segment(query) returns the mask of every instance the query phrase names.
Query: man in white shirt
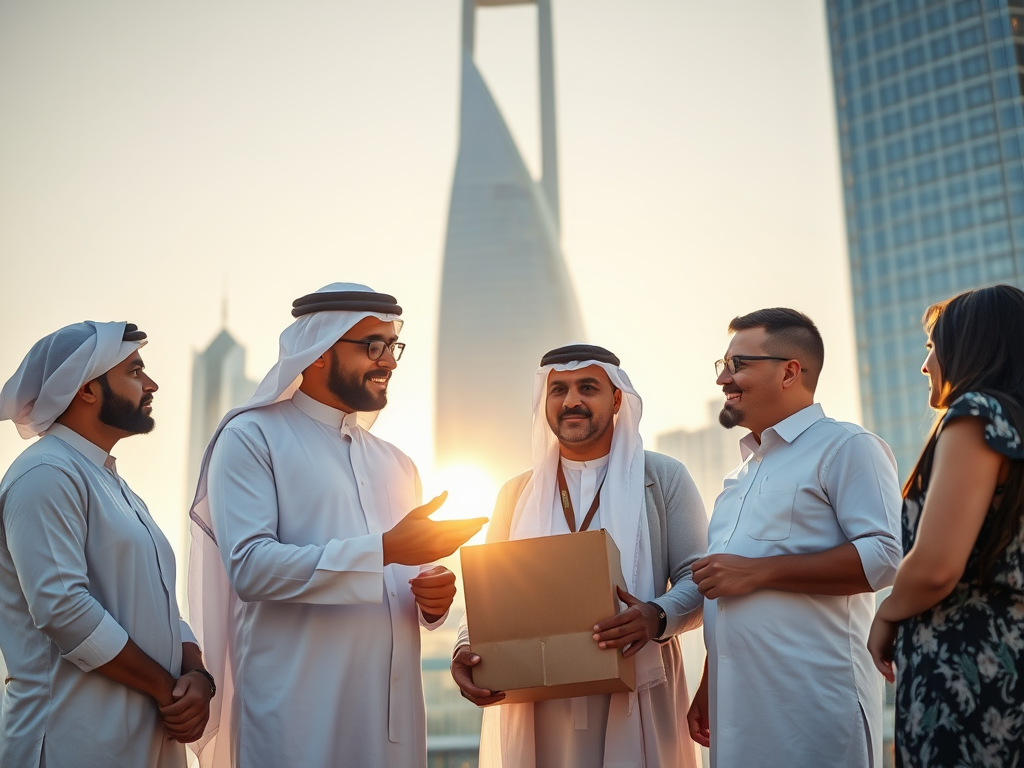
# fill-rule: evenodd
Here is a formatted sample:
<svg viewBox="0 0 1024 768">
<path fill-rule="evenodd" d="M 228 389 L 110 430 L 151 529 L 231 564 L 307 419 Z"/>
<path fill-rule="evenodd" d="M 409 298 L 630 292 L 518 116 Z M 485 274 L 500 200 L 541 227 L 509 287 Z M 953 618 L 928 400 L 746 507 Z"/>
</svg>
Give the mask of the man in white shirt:
<svg viewBox="0 0 1024 768">
<path fill-rule="evenodd" d="M 708 556 L 694 564 L 694 579 L 705 598 L 704 625 L 708 657 L 703 678 L 687 717 L 692 737 L 711 749 L 712 767 L 741 768 L 748 766 L 821 766 L 859 768 L 881 765 L 882 676 L 874 669 L 865 645 L 874 609 L 874 591 L 891 585 L 901 556 L 900 531 L 901 496 L 893 454 L 882 440 L 859 426 L 828 419 L 813 397 L 825 354 L 821 336 L 811 320 L 793 309 L 764 309 L 733 319 L 728 330 L 734 334 L 724 358 L 715 365 L 726 400 L 719 419 L 724 427 L 742 426 L 751 432 L 740 440 L 742 463 L 726 477 L 710 521 Z"/>
<path fill-rule="evenodd" d="M 443 622 L 455 593 L 454 574 L 441 566 L 421 573 L 418 566 L 450 554 L 481 528 L 486 519 L 434 522 L 426 517 L 443 503 L 443 495 L 422 507 L 418 470 L 403 452 L 366 431 L 386 401 L 388 383 L 404 347 L 398 340 L 401 309 L 392 297 L 355 284 L 333 284 L 293 302 L 295 321 L 282 333 L 279 360 L 245 405 L 226 414 L 206 451 L 192 515 L 194 519 L 190 606 L 214 675 L 222 668 L 225 684 L 200 747 L 201 765 L 252 768 L 359 766 L 363 768 L 418 768 L 426 765 L 426 726 L 420 674 L 419 627 L 435 628 Z"/>
<path fill-rule="evenodd" d="M 9 668 L 0 723 L 0 768 L 185 768 L 184 742 L 196 741 L 205 727 L 214 686 L 192 632 L 179 615 L 175 595 L 175 564 L 172 550 L 142 501 L 119 475 L 111 451 L 119 439 L 151 431 L 155 383 L 145 372 L 139 350 L 146 338 L 133 324 L 84 322 L 63 328 L 37 342 L 0 393 L 0 419 L 12 419 L 23 438 L 44 435 L 17 458 L 0 483 L 0 646 Z"/>
<path fill-rule="evenodd" d="M 488 542 L 607 529 L 619 549 L 629 593 L 619 592 L 626 609 L 596 626 L 594 639 L 603 649 L 636 659 L 637 692 L 493 706 L 484 711 L 480 758 L 481 768 L 590 768 L 594 766 L 688 768 L 695 765 L 695 752 L 681 728 L 688 701 L 678 634 L 700 625 L 703 601 L 691 578 L 690 565 L 705 553 L 707 520 L 698 491 L 684 466 L 668 456 L 644 451 L 639 432 L 642 403 L 615 355 L 602 347 L 578 344 L 554 349 L 543 357 L 534 380 L 533 469 L 509 481 L 500 492 L 488 531 Z M 476 687 L 471 672 L 482 658 L 471 650 L 468 628 L 463 623 L 452 663 L 452 675 L 466 698 L 481 706 L 500 702 L 505 694 Z"/>
</svg>

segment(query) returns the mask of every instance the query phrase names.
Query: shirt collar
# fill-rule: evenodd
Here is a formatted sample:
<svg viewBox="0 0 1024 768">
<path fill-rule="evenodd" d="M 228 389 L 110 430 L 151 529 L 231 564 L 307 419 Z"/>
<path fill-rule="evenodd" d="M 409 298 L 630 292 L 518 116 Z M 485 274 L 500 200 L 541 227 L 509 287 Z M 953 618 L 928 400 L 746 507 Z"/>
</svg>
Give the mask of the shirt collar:
<svg viewBox="0 0 1024 768">
<path fill-rule="evenodd" d="M 114 458 L 109 453 L 70 428 L 60 423 L 54 423 L 47 429 L 45 434 L 53 436 L 72 447 L 100 468 L 110 468 L 107 463 L 113 464 Z"/>
<path fill-rule="evenodd" d="M 763 454 L 774 441 L 772 436 L 776 436 L 787 443 L 793 443 L 798 437 L 815 423 L 825 417 L 822 406 L 818 403 L 813 403 L 762 432 L 760 445 L 755 438 L 753 433 L 749 433 L 740 440 L 741 455 L 744 460 L 750 455 L 756 455 Z"/>
<path fill-rule="evenodd" d="M 585 461 L 573 461 L 561 456 L 560 458 L 562 465 L 565 469 L 575 470 L 596 469 L 606 466 L 610 458 L 610 453 L 597 459 Z"/>
<path fill-rule="evenodd" d="M 336 430 L 340 430 L 344 423 L 351 427 L 356 425 L 358 414 L 354 412 L 350 413 L 329 406 L 307 395 L 300 390 L 296 390 L 292 397 L 292 403 L 304 414 L 317 421 Z"/>
</svg>

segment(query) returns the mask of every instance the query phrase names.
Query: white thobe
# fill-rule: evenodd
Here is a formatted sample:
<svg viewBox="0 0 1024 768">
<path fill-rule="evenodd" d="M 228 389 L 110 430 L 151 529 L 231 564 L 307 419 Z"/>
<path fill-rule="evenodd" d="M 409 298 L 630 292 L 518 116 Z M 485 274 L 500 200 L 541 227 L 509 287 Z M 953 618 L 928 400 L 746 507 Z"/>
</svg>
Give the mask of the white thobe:
<svg viewBox="0 0 1024 768">
<path fill-rule="evenodd" d="M 712 767 L 719 768 L 814 766 L 857 768 L 881 765 L 881 728 L 883 681 L 867 653 L 866 642 L 874 611 L 874 594 L 834 596 L 760 590 L 745 596 L 705 601 L 704 624 L 708 658 Z M 709 553 L 726 553 L 753 558 L 820 552 L 850 542 L 856 547 L 868 582 L 875 591 L 891 585 L 902 553 L 900 526 L 901 496 L 893 454 L 881 439 L 858 426 L 825 418 L 821 406 L 815 403 L 762 432 L 760 446 L 750 433 L 741 440 L 742 463 L 726 477 L 709 525 Z"/>
<path fill-rule="evenodd" d="M 407 582 L 418 574 L 418 567 L 383 564 L 382 534 L 420 503 L 420 485 L 415 465 L 401 451 L 358 427 L 355 414 L 347 415 L 297 392 L 292 399 L 242 413 L 226 425 L 216 443 L 210 464 L 209 501 L 217 542 L 230 582 L 240 599 L 231 651 L 236 691 L 232 712 L 235 763 L 246 768 L 293 766 L 309 768 L 349 765 L 364 768 L 400 768 L 426 765 L 426 731 L 419 658 L 419 624 L 433 628 L 444 622 L 424 623 Z"/>
<path fill-rule="evenodd" d="M 175 565 L 173 551 L 142 501 L 117 474 L 114 457 L 63 425 L 55 424 L 14 461 L 0 485 L 0 513 L 3 525 L 0 537 L 0 646 L 9 668 L 0 726 L 0 765 L 4 768 L 176 768 L 185 766 L 184 746 L 167 740 L 155 700 L 144 694 L 92 671 L 114 659 L 130 637 L 142 651 L 176 677 L 180 674 L 182 643 L 196 640 L 179 616 L 175 595 Z"/>
</svg>

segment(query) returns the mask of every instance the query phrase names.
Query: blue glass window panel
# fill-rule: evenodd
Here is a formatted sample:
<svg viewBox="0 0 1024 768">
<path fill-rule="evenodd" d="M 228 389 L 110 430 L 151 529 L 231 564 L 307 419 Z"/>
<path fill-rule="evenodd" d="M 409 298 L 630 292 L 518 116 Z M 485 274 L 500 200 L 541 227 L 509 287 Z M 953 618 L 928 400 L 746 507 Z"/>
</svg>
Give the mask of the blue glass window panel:
<svg viewBox="0 0 1024 768">
<path fill-rule="evenodd" d="M 880 52 L 885 51 L 893 47 L 896 43 L 896 34 L 894 28 L 890 27 L 877 32 L 874 36 L 874 46 L 876 50 Z"/>
<path fill-rule="evenodd" d="M 896 5 L 899 15 L 905 15 L 917 9 L 919 5 L 919 0 L 896 0 Z"/>
<path fill-rule="evenodd" d="M 950 218 L 951 228 L 955 231 L 959 231 L 974 226 L 975 221 L 972 207 L 968 205 L 950 209 Z"/>
<path fill-rule="evenodd" d="M 937 111 L 940 116 L 947 116 L 955 113 L 960 110 L 959 96 L 956 92 L 937 98 Z"/>
<path fill-rule="evenodd" d="M 846 68 L 852 67 L 856 61 L 856 55 L 853 47 L 848 45 L 841 48 L 841 57 L 843 65 Z"/>
<path fill-rule="evenodd" d="M 860 111 L 865 115 L 873 112 L 874 108 L 874 97 L 872 91 L 865 91 L 860 98 Z"/>
<path fill-rule="evenodd" d="M 870 54 L 870 49 L 866 39 L 863 39 L 856 42 L 855 46 L 856 58 L 857 61 L 863 61 L 869 58 Z"/>
<path fill-rule="evenodd" d="M 904 125 L 903 114 L 899 111 L 894 111 L 883 115 L 882 120 L 883 130 L 884 134 L 888 136 L 903 130 Z"/>
<path fill-rule="evenodd" d="M 990 85 L 986 82 L 984 82 L 966 89 L 965 93 L 966 101 L 969 107 L 975 107 L 991 103 L 992 99 L 992 93 Z"/>
<path fill-rule="evenodd" d="M 873 147 L 867 151 L 867 162 L 869 170 L 877 170 L 881 164 L 881 159 L 880 154 L 877 148 Z"/>
<path fill-rule="evenodd" d="M 969 119 L 968 122 L 968 133 L 970 137 L 974 138 L 995 132 L 996 128 L 995 117 L 991 114 L 982 114 Z"/>
<path fill-rule="evenodd" d="M 887 238 L 884 231 L 876 231 L 872 238 L 874 250 L 880 252 L 885 251 L 887 247 Z"/>
<path fill-rule="evenodd" d="M 947 154 L 943 159 L 943 165 L 944 171 L 947 176 L 955 176 L 963 173 L 967 171 L 969 166 L 966 152 L 962 150 L 958 150 Z"/>
<path fill-rule="evenodd" d="M 909 112 L 911 125 L 917 126 L 930 121 L 932 118 L 932 109 L 930 101 L 924 101 L 911 106 Z"/>
<path fill-rule="evenodd" d="M 913 251 L 903 251 L 897 255 L 895 259 L 896 263 L 896 270 L 898 275 L 903 276 L 916 270 L 918 266 L 918 261 L 916 255 Z"/>
<path fill-rule="evenodd" d="M 903 43 L 907 43 L 920 37 L 923 33 L 923 25 L 920 18 L 912 18 L 900 24 L 900 37 Z M 923 49 L 920 54 L 923 56 Z"/>
<path fill-rule="evenodd" d="M 1011 189 L 1019 189 L 1024 188 L 1024 168 L 1017 164 L 1011 164 L 1004 167 L 1007 185 Z"/>
<path fill-rule="evenodd" d="M 939 177 L 939 164 L 937 160 L 933 159 L 928 159 L 917 163 L 915 167 L 915 176 L 918 184 L 928 183 L 935 180 Z"/>
<path fill-rule="evenodd" d="M 947 256 L 947 249 L 944 240 L 926 244 L 923 250 L 923 256 L 926 263 L 930 267 L 934 267 L 937 265 L 945 264 Z"/>
<path fill-rule="evenodd" d="M 979 76 L 988 72 L 988 59 L 986 54 L 976 54 L 963 59 L 960 64 L 961 76 L 963 79 L 967 79 Z"/>
<path fill-rule="evenodd" d="M 981 274 L 980 265 L 974 262 L 970 262 L 956 267 L 956 273 L 958 285 L 963 288 L 968 288 L 978 286 L 981 282 Z"/>
<path fill-rule="evenodd" d="M 902 224 L 896 225 L 893 229 L 893 242 L 897 247 L 909 244 L 916 239 L 915 227 L 912 222 L 907 222 Z"/>
<path fill-rule="evenodd" d="M 941 203 L 941 193 L 938 187 L 932 186 L 923 188 L 918 191 L 917 199 L 918 207 L 924 210 L 929 210 L 939 206 Z"/>
<path fill-rule="evenodd" d="M 869 187 L 872 197 L 876 197 L 881 196 L 884 192 L 884 186 L 880 176 L 875 175 L 869 178 Z"/>
<path fill-rule="evenodd" d="M 926 93 L 929 89 L 929 81 L 926 73 L 921 73 L 907 78 L 906 83 L 906 91 L 908 96 L 912 98 Z"/>
<path fill-rule="evenodd" d="M 1017 86 L 1012 76 L 1004 76 L 996 79 L 995 83 L 996 89 L 996 98 L 999 100 L 1016 97 Z"/>
<path fill-rule="evenodd" d="M 983 27 L 980 23 L 961 30 L 957 32 L 957 38 L 958 46 L 961 51 L 969 49 L 984 43 L 985 37 Z"/>
<path fill-rule="evenodd" d="M 1003 140 L 1003 152 L 1004 160 L 1009 160 L 1018 158 L 1022 155 L 1021 144 L 1021 138 L 1018 136 L 1010 136 Z"/>
<path fill-rule="evenodd" d="M 864 64 L 858 68 L 857 73 L 858 82 L 861 88 L 863 88 L 871 84 L 873 80 L 870 65 Z"/>
<path fill-rule="evenodd" d="M 1009 196 L 1010 215 L 1016 217 L 1020 217 L 1024 216 L 1024 194 L 1020 193 L 1014 193 Z"/>
<path fill-rule="evenodd" d="M 976 0 L 961 0 L 954 5 L 954 16 L 958 22 L 976 15 L 978 9 L 978 4 Z"/>
<path fill-rule="evenodd" d="M 936 237 L 944 233 L 944 222 L 942 214 L 932 214 L 922 218 L 921 223 L 921 227 L 922 235 L 926 238 L 931 238 Z"/>
<path fill-rule="evenodd" d="M 985 10 L 990 11 L 1000 11 L 1003 9 L 1005 0 L 984 0 L 984 4 Z"/>
<path fill-rule="evenodd" d="M 946 124 L 940 127 L 940 141 L 944 147 L 963 141 L 963 132 L 961 124 L 957 122 Z"/>
<path fill-rule="evenodd" d="M 862 124 L 863 137 L 865 142 L 873 142 L 877 137 L 877 122 L 873 119 L 867 119 Z"/>
<path fill-rule="evenodd" d="M 883 107 L 891 106 L 901 100 L 901 90 L 899 82 L 883 86 L 880 91 L 880 102 Z"/>
<path fill-rule="evenodd" d="M 1018 125 L 1021 120 L 1022 111 L 1020 106 L 1016 104 L 1011 104 L 998 108 L 999 127 L 1004 130 L 1010 129 Z"/>
<path fill-rule="evenodd" d="M 904 50 L 902 57 L 904 69 L 911 70 L 924 64 L 927 60 L 925 50 L 923 45 L 918 45 L 911 48 Z"/>
<path fill-rule="evenodd" d="M 910 184 L 910 174 L 908 169 L 904 168 L 899 168 L 889 172 L 887 176 L 887 186 L 891 194 L 908 188 Z"/>
<path fill-rule="evenodd" d="M 882 204 L 877 203 L 871 206 L 871 219 L 873 222 L 875 227 L 880 227 L 885 225 L 885 216 Z"/>
<path fill-rule="evenodd" d="M 972 157 L 975 167 L 978 168 L 1000 162 L 999 145 L 993 141 L 975 147 L 972 152 Z"/>
<path fill-rule="evenodd" d="M 934 69 L 933 74 L 933 82 L 936 88 L 939 89 L 952 85 L 957 81 L 956 70 L 954 64 L 945 64 Z"/>
<path fill-rule="evenodd" d="M 990 54 L 993 68 L 997 70 L 1006 68 L 1014 65 L 1013 51 L 1011 46 L 994 46 L 990 48 Z"/>
<path fill-rule="evenodd" d="M 1011 35 L 1008 19 L 998 16 L 988 20 L 987 26 L 989 41 L 990 45 L 995 44 Z"/>
<path fill-rule="evenodd" d="M 982 231 L 982 240 L 983 250 L 985 254 L 990 255 L 1002 252 L 1008 250 L 1010 246 L 1010 234 L 1008 225 L 1004 223 L 991 226 Z"/>
<path fill-rule="evenodd" d="M 944 7 L 939 7 L 929 12 L 926 17 L 928 30 L 933 31 L 937 30 L 949 25 L 951 21 L 948 8 Z"/>
<path fill-rule="evenodd" d="M 892 8 L 887 4 L 878 6 L 871 10 L 870 16 L 872 25 L 876 27 L 881 26 L 889 22 L 892 18 Z"/>
<path fill-rule="evenodd" d="M 1006 255 L 997 256 L 990 259 L 987 264 L 987 275 L 989 280 L 994 282 L 1005 280 L 1014 276 L 1015 268 L 1014 258 L 1007 253 Z"/>
<path fill-rule="evenodd" d="M 987 197 L 993 194 L 1003 194 L 1002 174 L 1000 169 L 995 169 L 979 173 L 975 178 L 976 187 L 980 195 Z"/>
<path fill-rule="evenodd" d="M 950 181 L 947 185 L 946 195 L 949 202 L 954 204 L 963 202 L 972 199 L 969 183 L 966 179 L 961 179 Z"/>
<path fill-rule="evenodd" d="M 843 76 L 842 83 L 842 90 L 844 95 L 852 93 L 856 87 L 855 77 L 852 71 L 847 70 Z"/>
<path fill-rule="evenodd" d="M 922 294 L 920 280 L 911 277 L 907 277 L 900 281 L 898 293 L 901 301 L 913 301 L 919 299 Z M 898 372 L 899 368 L 892 369 Z"/>
<path fill-rule="evenodd" d="M 911 215 L 913 211 L 913 207 L 911 199 L 909 195 L 899 195 L 890 199 L 889 207 L 890 213 L 894 219 L 900 219 Z"/>
<path fill-rule="evenodd" d="M 879 59 L 876 65 L 876 71 L 879 79 L 885 79 L 891 77 L 899 72 L 899 62 L 896 55 L 890 55 Z"/>
<path fill-rule="evenodd" d="M 999 198 L 982 202 L 979 206 L 979 218 L 984 223 L 990 223 L 1005 218 L 1006 214 L 1006 208 L 1004 200 Z"/>
<path fill-rule="evenodd" d="M 953 289 L 950 283 L 950 272 L 944 268 L 927 273 L 926 278 L 928 291 L 931 296 L 944 295 L 948 293 Z"/>
<path fill-rule="evenodd" d="M 934 39 L 930 42 L 929 47 L 930 54 L 932 61 L 938 61 L 953 54 L 954 50 L 953 41 L 951 35 L 945 35 Z"/>
<path fill-rule="evenodd" d="M 956 236 L 953 240 L 953 252 L 955 257 L 962 261 L 963 260 L 975 257 L 977 254 L 976 240 L 973 232 L 969 232 Z"/>
<path fill-rule="evenodd" d="M 921 154 L 932 151 L 936 146 L 936 142 L 934 134 L 931 130 L 927 130 L 914 134 L 912 141 L 914 152 L 916 154 Z"/>
</svg>

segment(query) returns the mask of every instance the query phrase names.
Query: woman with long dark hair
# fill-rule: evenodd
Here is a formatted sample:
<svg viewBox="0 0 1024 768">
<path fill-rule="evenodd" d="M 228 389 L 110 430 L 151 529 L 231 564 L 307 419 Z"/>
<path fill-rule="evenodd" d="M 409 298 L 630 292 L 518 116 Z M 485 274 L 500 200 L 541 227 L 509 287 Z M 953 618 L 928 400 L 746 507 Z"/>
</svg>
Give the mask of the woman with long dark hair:
<svg viewBox="0 0 1024 768">
<path fill-rule="evenodd" d="M 897 678 L 896 766 L 1024 766 L 1024 452 L 1020 430 L 1024 428 L 1024 291 L 1002 285 L 964 293 L 928 308 L 924 316 L 928 354 L 921 371 L 930 378 L 930 405 L 940 413 L 919 459 L 904 487 L 903 538 L 905 557 L 897 573 L 892 592 L 879 608 L 867 642 L 876 666 L 890 682 Z"/>
</svg>

